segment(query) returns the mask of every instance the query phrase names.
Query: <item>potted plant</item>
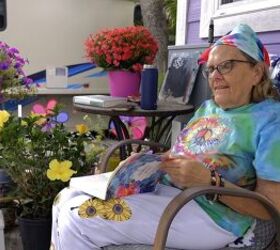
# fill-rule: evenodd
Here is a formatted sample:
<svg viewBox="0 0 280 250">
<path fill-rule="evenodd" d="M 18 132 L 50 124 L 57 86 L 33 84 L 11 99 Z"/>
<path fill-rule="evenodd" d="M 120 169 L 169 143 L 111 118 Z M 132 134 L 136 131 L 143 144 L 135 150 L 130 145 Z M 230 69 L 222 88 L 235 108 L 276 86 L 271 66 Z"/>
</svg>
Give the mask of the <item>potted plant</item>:
<svg viewBox="0 0 280 250">
<path fill-rule="evenodd" d="M 20 99 L 24 97 L 35 93 L 36 89 L 32 83 L 32 80 L 26 76 L 23 70 L 24 65 L 29 61 L 24 59 L 19 53 L 18 49 L 11 47 L 5 43 L 0 41 L 0 103 L 3 103 L 3 97 L 11 98 Z"/>
<path fill-rule="evenodd" d="M 93 63 L 102 68 L 108 71 L 110 91 L 112 96 L 120 96 L 135 95 L 139 94 L 140 74 L 144 64 L 153 64 L 158 48 L 158 46 L 156 41 L 148 29 L 142 26 L 131 26 L 129 27 L 119 28 L 103 30 L 95 34 L 90 35 L 85 42 L 86 57 Z M 133 87 L 132 82 L 136 83 L 135 87 Z M 116 80 L 120 80 L 115 85 L 114 84 Z"/>
<path fill-rule="evenodd" d="M 59 191 L 67 185 L 71 176 L 77 176 L 89 173 L 95 163 L 98 162 L 101 151 L 106 148 L 101 142 L 99 137 L 95 138 L 92 134 L 87 132 L 87 126 L 82 124 L 77 126 L 77 131 L 74 133 L 70 133 L 65 126 L 68 116 L 65 112 L 61 112 L 61 107 L 53 100 L 45 111 L 36 113 L 35 110 L 22 119 L 20 112 L 17 116 L 4 109 L 6 99 L 21 99 L 32 94 L 36 93 L 36 85 L 32 84 L 32 80 L 26 77 L 22 67 L 28 62 L 20 56 L 18 50 L 9 46 L 5 42 L 0 42 L 0 93 L 2 108 L 0 111 L 0 165 L 9 175 L 15 185 L 15 189 L 12 195 L 17 202 L 18 206 L 18 217 L 24 248 L 29 250 L 36 249 L 44 250 L 49 248 L 51 222 L 51 213 L 53 200 Z M 31 228 L 27 234 L 25 230 Z M 24 236 L 28 236 L 26 242 Z M 47 232 L 42 232 L 42 230 L 47 230 Z"/>
<path fill-rule="evenodd" d="M 65 121 L 68 119 L 65 113 L 61 113 L 57 105 L 53 110 L 49 110 L 47 115 L 40 115 L 32 113 L 22 119 L 11 114 L 5 110 L 0 110 L 0 165 L 5 168 L 16 185 L 16 189 L 14 195 L 18 201 L 19 213 L 18 213 L 20 225 L 26 223 L 30 224 L 36 222 L 50 230 L 52 204 L 55 197 L 61 189 L 67 186 L 71 177 L 87 174 L 91 171 L 93 165 L 98 162 L 101 154 L 106 147 L 102 145 L 99 137 L 94 137 L 91 133 L 87 132 L 87 126 L 82 124 L 77 126 L 77 131 L 74 133 L 69 132 L 65 126 Z M 44 234 L 40 233 L 40 229 L 36 228 L 32 233 L 28 232 L 29 238 L 29 242 L 25 243 L 25 249 L 32 250 L 31 244 L 35 243 L 36 237 L 42 242 L 41 236 L 47 235 L 46 246 L 33 249 L 49 249 L 50 231 Z M 34 232 L 37 233 L 35 237 Z"/>
<path fill-rule="evenodd" d="M 4 42 L 0 41 L 0 109 L 5 107 L 6 102 L 8 98 L 16 99 L 20 99 L 28 95 L 35 93 L 35 89 L 31 79 L 26 76 L 23 70 L 24 65 L 29 62 L 27 60 L 20 56 L 18 49 L 10 46 Z M 12 182 L 5 169 L 4 170 L 0 164 L 0 190 L 1 202 L 5 203 L 4 207 L 5 206 L 10 204 L 10 200 L 5 197 L 13 185 Z M 11 213 L 15 210 L 11 207 L 6 207 L 4 211 L 9 211 L 9 216 L 5 215 L 5 226 L 13 225 L 14 221 L 14 213 Z M 7 218 L 10 217 L 10 219 Z"/>
</svg>

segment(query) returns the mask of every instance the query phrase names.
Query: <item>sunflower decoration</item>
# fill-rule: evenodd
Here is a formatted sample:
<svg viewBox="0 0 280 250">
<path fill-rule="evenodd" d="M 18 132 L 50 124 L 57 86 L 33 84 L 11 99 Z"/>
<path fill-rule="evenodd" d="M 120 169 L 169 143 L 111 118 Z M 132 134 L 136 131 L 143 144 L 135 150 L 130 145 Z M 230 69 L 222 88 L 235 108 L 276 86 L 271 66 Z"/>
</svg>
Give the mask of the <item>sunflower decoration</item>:
<svg viewBox="0 0 280 250">
<path fill-rule="evenodd" d="M 101 214 L 102 216 L 104 208 L 103 201 L 100 200 L 96 198 L 91 198 L 86 201 L 81 205 L 79 207 L 78 213 L 81 218 L 91 218 L 96 217 L 96 216 Z"/>
<path fill-rule="evenodd" d="M 103 218 L 108 220 L 121 221 L 129 220 L 131 218 L 132 212 L 131 210 L 125 201 L 121 199 L 110 199 L 104 202 Z"/>
</svg>

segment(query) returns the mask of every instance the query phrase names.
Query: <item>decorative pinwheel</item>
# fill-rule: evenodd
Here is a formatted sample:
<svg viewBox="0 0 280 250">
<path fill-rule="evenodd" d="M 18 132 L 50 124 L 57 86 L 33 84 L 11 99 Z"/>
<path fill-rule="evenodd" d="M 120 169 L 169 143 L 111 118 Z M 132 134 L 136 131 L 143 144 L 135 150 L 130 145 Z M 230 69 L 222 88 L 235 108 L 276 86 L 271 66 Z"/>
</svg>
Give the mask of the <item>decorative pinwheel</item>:
<svg viewBox="0 0 280 250">
<path fill-rule="evenodd" d="M 64 123 L 68 121 L 69 117 L 69 116 L 67 112 L 60 112 L 57 114 L 55 114 L 54 110 L 57 104 L 57 101 L 54 99 L 50 99 L 52 100 L 49 100 L 46 106 L 43 105 L 39 103 L 33 105 L 32 110 L 32 111 L 35 115 L 42 116 L 43 120 L 42 121 L 43 126 L 42 129 L 44 131 L 48 131 L 54 127 L 56 123 Z"/>
<path fill-rule="evenodd" d="M 133 139 L 143 139 L 144 134 L 148 123 L 147 118 L 142 116 L 120 116 L 120 119 L 126 126 L 130 136 Z M 115 135 L 117 135 L 116 130 L 113 123 L 111 121 L 110 126 L 110 128 L 111 132 Z"/>
</svg>

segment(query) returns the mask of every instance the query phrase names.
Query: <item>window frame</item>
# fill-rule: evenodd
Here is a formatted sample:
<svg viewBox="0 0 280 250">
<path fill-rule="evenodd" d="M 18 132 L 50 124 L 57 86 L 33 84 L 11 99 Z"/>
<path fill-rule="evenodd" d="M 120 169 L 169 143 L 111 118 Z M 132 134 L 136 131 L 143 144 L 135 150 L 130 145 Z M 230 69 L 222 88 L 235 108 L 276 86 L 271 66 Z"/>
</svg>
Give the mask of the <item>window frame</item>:
<svg viewBox="0 0 280 250">
<path fill-rule="evenodd" d="M 182 45 L 186 44 L 187 38 L 187 31 L 188 27 L 187 24 L 187 20 L 189 1 L 187 0 L 177 0 L 177 7 L 176 26 L 176 32 L 175 45 Z"/>
<path fill-rule="evenodd" d="M 201 0 L 201 7 L 200 30 L 200 38 L 208 38 L 208 30 L 209 24 L 211 17 L 214 21 L 214 26 L 215 36 L 219 36 L 223 35 L 232 29 L 236 24 L 241 23 L 246 23 L 252 27 L 256 32 L 262 32 L 269 31 L 280 30 L 280 0 L 246 0 L 242 3 L 239 1 L 231 3 L 225 4 L 222 7 L 220 4 L 220 0 Z M 240 9 L 240 3 L 243 6 Z"/>
</svg>

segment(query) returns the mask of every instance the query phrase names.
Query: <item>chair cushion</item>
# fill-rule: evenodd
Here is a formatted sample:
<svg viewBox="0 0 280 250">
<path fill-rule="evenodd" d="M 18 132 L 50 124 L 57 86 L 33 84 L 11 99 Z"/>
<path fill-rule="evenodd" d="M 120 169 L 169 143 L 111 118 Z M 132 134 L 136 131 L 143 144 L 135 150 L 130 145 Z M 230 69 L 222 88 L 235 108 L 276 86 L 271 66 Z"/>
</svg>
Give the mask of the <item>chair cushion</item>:
<svg viewBox="0 0 280 250">
<path fill-rule="evenodd" d="M 237 248 L 227 247 L 219 249 L 220 250 L 235 250 L 237 249 L 248 250 L 265 249 L 272 241 L 274 237 L 276 229 L 274 224 L 273 221 L 268 221 L 258 220 L 257 223 L 256 227 L 254 231 L 255 235 L 255 242 L 253 246 L 247 247 Z M 103 250 L 152 250 L 152 246 L 137 244 L 131 245 L 133 244 L 127 244 L 125 245 L 121 245 L 117 246 L 113 245 L 104 247 Z M 166 250 L 177 250 L 179 249 L 170 248 L 166 248 Z"/>
</svg>

